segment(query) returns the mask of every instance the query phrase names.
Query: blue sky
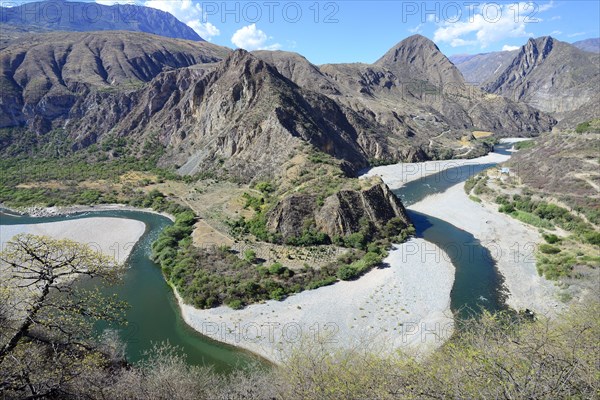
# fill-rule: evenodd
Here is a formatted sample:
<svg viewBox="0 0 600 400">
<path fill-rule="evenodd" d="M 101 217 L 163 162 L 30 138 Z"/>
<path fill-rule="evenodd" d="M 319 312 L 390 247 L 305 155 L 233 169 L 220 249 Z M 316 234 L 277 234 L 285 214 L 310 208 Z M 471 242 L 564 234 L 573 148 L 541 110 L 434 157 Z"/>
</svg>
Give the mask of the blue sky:
<svg viewBox="0 0 600 400">
<path fill-rule="evenodd" d="M 329 1 L 293 1 L 281 0 L 247 1 L 138 0 L 134 3 L 168 11 L 193 28 L 204 38 L 214 43 L 234 48 L 259 49 L 277 49 L 299 52 L 316 64 L 339 62 L 373 62 L 399 41 L 415 33 L 419 33 L 433 40 L 446 55 L 487 52 L 515 48 L 525 43 L 528 37 L 550 35 L 564 41 L 569 42 L 600 36 L 600 0 L 580 1 L 541 1 L 527 2 L 505 1 Z M 95 0 L 104 4 L 114 4 L 115 0 Z M 122 3 L 132 3 L 127 0 L 117 0 Z"/>
</svg>

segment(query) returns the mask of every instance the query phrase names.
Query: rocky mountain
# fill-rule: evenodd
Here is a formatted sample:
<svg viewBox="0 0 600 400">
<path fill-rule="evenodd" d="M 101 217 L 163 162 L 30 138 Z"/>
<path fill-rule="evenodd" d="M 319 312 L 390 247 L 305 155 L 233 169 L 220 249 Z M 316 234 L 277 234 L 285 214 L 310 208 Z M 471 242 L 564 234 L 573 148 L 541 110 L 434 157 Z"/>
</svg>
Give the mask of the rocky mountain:
<svg viewBox="0 0 600 400">
<path fill-rule="evenodd" d="M 560 116 L 574 111 L 590 102 L 597 94 L 597 89 L 600 85 L 600 55 L 583 51 L 571 45 L 549 37 L 542 37 L 537 39 L 530 39 L 518 52 L 512 61 L 496 78 L 484 83 L 483 87 L 486 91 L 504 96 L 516 101 L 525 102 L 543 111 L 555 113 Z"/>
<path fill-rule="evenodd" d="M 461 72 L 466 82 L 479 86 L 490 80 L 494 80 L 506 69 L 518 52 L 518 50 L 512 51 L 504 51 L 478 54 L 474 55 L 460 55 L 448 57 L 452 61 Z"/>
<path fill-rule="evenodd" d="M 572 45 L 582 50 L 590 52 L 599 53 L 600 53 L 600 38 L 591 38 L 583 40 L 572 43 Z"/>
<path fill-rule="evenodd" d="M 439 157 L 441 153 L 459 155 L 468 152 L 474 156 L 478 152 L 462 148 L 459 142 L 464 135 L 468 136 L 473 129 L 481 129 L 495 132 L 499 135 L 520 132 L 530 135 L 549 129 L 554 123 L 552 119 L 523 104 L 516 104 L 500 97 L 487 94 L 475 87 L 466 84 L 460 73 L 429 39 L 419 35 L 414 35 L 400 42 L 374 64 L 330 64 L 316 67 L 299 55 L 283 52 L 254 52 L 256 56 L 274 65 L 280 73 L 300 86 L 323 93 L 363 117 L 376 131 L 387 132 L 386 141 L 377 143 L 377 147 L 370 149 L 370 156 L 379 159 L 397 159 L 397 155 L 386 150 L 392 148 L 409 149 L 399 153 L 401 159 L 421 159 L 431 157 Z"/>
<path fill-rule="evenodd" d="M 335 64 L 315 66 L 296 53 L 259 51 L 252 54 L 243 50 L 232 51 L 208 43 L 165 38 L 138 32 L 57 32 L 14 38 L 0 55 L 2 127 L 10 129 L 2 136 L 5 143 L 28 131 L 32 141 L 58 138 L 75 152 L 96 143 L 101 145 L 121 140 L 127 145 L 127 154 L 142 157 L 148 147 L 160 147 L 160 165 L 176 168 L 180 174 L 210 173 L 243 182 L 272 181 L 278 189 L 277 201 L 264 223 L 283 236 L 297 236 L 307 220 L 316 229 L 333 237 L 355 233 L 364 219 L 377 226 L 390 217 L 409 223 L 401 206 L 382 183 L 358 188 L 347 178 L 373 163 L 479 156 L 489 149 L 484 142 L 473 140 L 473 130 L 486 130 L 501 135 L 536 136 L 553 128 L 554 119 L 525 104 L 513 102 L 466 84 L 459 71 L 430 40 L 418 35 L 403 40 L 374 64 Z M 120 156 L 109 151 L 108 157 Z"/>
<path fill-rule="evenodd" d="M 198 41 L 203 40 L 194 30 L 167 12 L 147 7 L 138 6 L 133 4 L 117 4 L 108 6 L 93 2 L 73 2 L 61 0 L 55 1 L 48 1 L 32 2 L 12 7 L 0 7 L 0 22 L 5 26 L 11 27 L 13 36 L 20 29 L 22 33 L 31 32 L 66 31 L 86 32 L 91 31 L 112 31 L 117 30 L 126 31 L 145 32 L 167 37 Z"/>
<path fill-rule="evenodd" d="M 140 33 L 107 32 L 103 33 L 53 33 L 41 40 L 23 38 L 7 47 L 0 57 L 2 85 L 7 88 L 2 95 L 2 127 L 25 125 L 39 134 L 55 128 L 63 129 L 77 149 L 110 137 L 125 137 L 140 146 L 149 141 L 161 143 L 166 148 L 163 164 L 177 166 L 184 175 L 209 170 L 225 171 L 245 180 L 269 176 L 306 143 L 342 162 L 342 168 L 350 173 L 371 163 L 458 156 L 474 156 L 486 151 L 482 144 L 466 145 L 463 139 L 477 129 L 503 134 L 535 135 L 551 129 L 555 120 L 530 107 L 489 94 L 465 84 L 460 73 L 430 40 L 418 35 L 405 39 L 374 64 L 342 64 L 315 66 L 299 55 L 285 52 L 234 52 L 209 44 L 162 38 Z"/>
<path fill-rule="evenodd" d="M 464 80 L 460 72 L 447 58 L 432 41 L 421 35 L 414 35 L 397 44 L 379 59 L 375 62 L 374 66 L 387 69 L 402 81 L 407 81 L 422 80 L 438 87 L 451 86 L 451 85 L 464 86 Z"/>
<path fill-rule="evenodd" d="M 0 127 L 8 127 L 26 124 L 37 132 L 46 132 L 60 120 L 66 119 L 73 108 L 90 96 L 103 96 L 115 91 L 130 91 L 138 89 L 164 71 L 221 60 L 230 50 L 204 42 L 196 42 L 162 38 L 158 41 L 154 35 L 130 32 L 75 33 L 55 32 L 54 33 L 30 35 L 14 41 L 2 51 L 0 58 L 0 86 L 3 90 L 0 96 Z"/>
</svg>

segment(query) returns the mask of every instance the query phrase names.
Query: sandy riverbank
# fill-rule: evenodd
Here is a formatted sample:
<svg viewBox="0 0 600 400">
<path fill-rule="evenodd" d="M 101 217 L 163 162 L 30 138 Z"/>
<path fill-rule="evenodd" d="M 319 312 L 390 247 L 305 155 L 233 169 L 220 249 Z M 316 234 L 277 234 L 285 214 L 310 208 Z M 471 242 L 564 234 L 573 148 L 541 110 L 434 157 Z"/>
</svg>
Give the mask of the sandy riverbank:
<svg viewBox="0 0 600 400">
<path fill-rule="evenodd" d="M 472 202 L 464 191 L 464 183 L 458 183 L 442 193 L 431 195 L 407 208 L 447 221 L 457 227 L 473 234 L 493 255 L 497 263 L 497 267 L 505 279 L 505 285 L 509 293 L 507 304 L 516 309 L 528 308 L 550 316 L 565 306 L 557 298 L 558 289 L 554 283 L 539 276 L 535 266 L 535 246 L 543 240 L 537 230 L 509 216 L 498 212 L 495 205 Z M 409 182 L 456 167 L 467 165 L 476 165 L 508 161 L 510 156 L 490 152 L 487 156 L 466 160 L 432 161 L 412 164 L 404 163 L 373 168 L 365 176 L 378 175 L 394 190 Z M 528 139 L 505 139 L 504 142 L 516 142 Z"/>
<path fill-rule="evenodd" d="M 505 279 L 505 285 L 509 293 L 507 304 L 517 310 L 528 308 L 540 313 L 551 316 L 565 306 L 556 298 L 559 290 L 554 283 L 538 275 L 536 268 L 535 251 L 537 244 L 543 241 L 537 230 L 497 211 L 497 206 L 483 203 L 477 203 L 469 199 L 464 190 L 464 184 L 460 183 L 439 194 L 431 195 L 408 208 L 444 220 L 455 226 L 471 233 L 488 249 L 496 261 L 497 267 Z"/>
<path fill-rule="evenodd" d="M 184 304 L 179 300 L 184 320 L 197 331 L 211 338 L 249 350 L 277 363 L 282 361 L 291 349 L 305 341 L 317 339 L 326 342 L 333 347 L 350 348 L 367 343 L 374 352 L 386 353 L 398 348 L 420 352 L 425 352 L 437 347 L 452 333 L 452 314 L 450 310 L 450 292 L 454 279 L 454 267 L 442 257 L 438 261 L 434 255 L 435 246 L 421 239 L 413 239 L 396 247 L 385 260 L 389 267 L 372 270 L 357 281 L 339 282 L 333 285 L 297 294 L 283 301 L 269 301 L 262 304 L 251 305 L 242 310 L 235 311 L 227 307 L 199 310 Z M 424 247 L 430 251 L 423 252 Z"/>
<path fill-rule="evenodd" d="M 401 187 L 405 184 L 419 179 L 425 177 L 455 168 L 472 165 L 476 166 L 484 164 L 501 163 L 506 161 L 510 158 L 510 154 L 506 155 L 492 152 L 484 156 L 471 159 L 460 159 L 429 161 L 417 163 L 400 163 L 372 168 L 364 172 L 361 177 L 365 177 L 380 176 L 391 189 L 397 189 Z M 505 138 L 499 141 L 503 144 L 531 140 L 528 138 Z M 508 150 L 511 154 L 514 150 Z"/>
<path fill-rule="evenodd" d="M 5 209 L 16 215 L 27 215 L 33 217 L 44 217 L 63 216 L 81 213 L 91 212 L 114 211 L 130 211 L 151 213 L 163 216 L 173 221 L 176 220 L 174 216 L 170 214 L 156 211 L 151 208 L 139 208 L 122 204 L 104 204 L 88 206 L 84 205 L 77 205 L 61 207 L 43 207 L 35 206 L 18 209 L 11 208 L 0 204 L 0 209 Z"/>
<path fill-rule="evenodd" d="M 140 221 L 120 218 L 100 217 L 26 225 L 0 225 L 0 248 L 4 248 L 5 243 L 19 233 L 48 236 L 55 238 L 72 240 L 86 244 L 106 255 L 113 257 L 119 262 L 125 262 L 135 244 L 145 232 L 145 224 Z"/>
</svg>

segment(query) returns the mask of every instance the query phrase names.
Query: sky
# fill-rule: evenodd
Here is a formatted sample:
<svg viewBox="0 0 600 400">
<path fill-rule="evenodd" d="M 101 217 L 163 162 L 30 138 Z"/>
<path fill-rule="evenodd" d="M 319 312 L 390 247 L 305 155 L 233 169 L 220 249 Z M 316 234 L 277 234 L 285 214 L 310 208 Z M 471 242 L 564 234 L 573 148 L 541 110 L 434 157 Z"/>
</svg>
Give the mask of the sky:
<svg viewBox="0 0 600 400">
<path fill-rule="evenodd" d="M 283 50 L 297 52 L 316 64 L 344 62 L 374 62 L 388 50 L 403 39 L 417 33 L 432 39 L 446 55 L 469 54 L 514 49 L 524 44 L 528 38 L 549 35 L 568 43 L 588 38 L 600 37 L 600 0 L 578 1 L 534 1 L 530 2 L 500 1 L 489 2 L 479 1 L 320 1 L 313 0 L 217 1 L 168 0 L 116 0 L 122 3 L 143 5 L 169 12 L 198 32 L 201 37 L 214 43 L 232 48 Z M 95 0 L 103 4 L 114 4 L 115 0 Z"/>
</svg>

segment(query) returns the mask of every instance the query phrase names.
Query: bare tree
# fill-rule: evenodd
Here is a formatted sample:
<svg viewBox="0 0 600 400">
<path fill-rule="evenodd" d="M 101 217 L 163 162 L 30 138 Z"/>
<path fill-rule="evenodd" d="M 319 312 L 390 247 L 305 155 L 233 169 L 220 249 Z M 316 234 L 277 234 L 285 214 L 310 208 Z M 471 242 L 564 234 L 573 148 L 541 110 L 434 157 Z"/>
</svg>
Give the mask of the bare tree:
<svg viewBox="0 0 600 400">
<path fill-rule="evenodd" d="M 96 252 L 87 246 L 73 241 L 28 235 L 16 235 L 0 255 L 1 275 L 0 294 L 5 313 L 0 330 L 0 391 L 25 397 L 36 398 L 60 394 L 76 378 L 105 363 L 104 357 L 99 356 L 97 344 L 91 338 L 93 324 L 99 320 L 114 320 L 121 317 L 125 305 L 101 295 L 100 290 L 83 290 L 78 287 L 78 278 L 85 277 L 113 281 L 119 277 L 122 267 L 112 259 Z"/>
</svg>

